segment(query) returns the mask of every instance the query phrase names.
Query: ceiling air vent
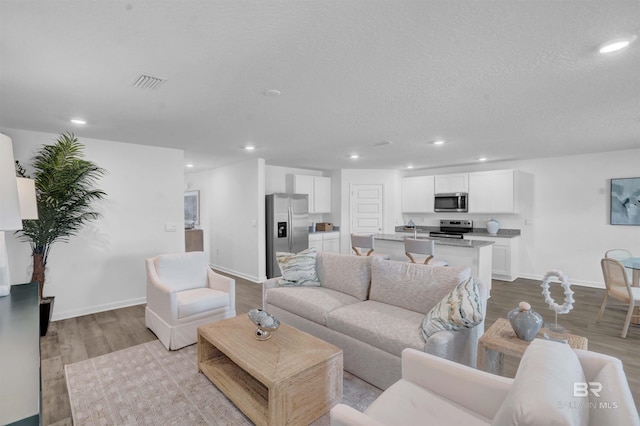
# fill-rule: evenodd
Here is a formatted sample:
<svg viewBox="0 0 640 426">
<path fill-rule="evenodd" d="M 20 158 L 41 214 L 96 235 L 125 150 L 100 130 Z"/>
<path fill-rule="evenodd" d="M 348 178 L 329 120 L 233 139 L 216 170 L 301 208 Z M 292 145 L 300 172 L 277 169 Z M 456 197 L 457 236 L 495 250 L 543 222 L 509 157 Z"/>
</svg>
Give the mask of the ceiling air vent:
<svg viewBox="0 0 640 426">
<path fill-rule="evenodd" d="M 164 83 L 168 79 L 161 77 L 155 76 L 148 74 L 141 73 L 136 76 L 130 84 L 134 87 L 145 89 L 156 90 L 160 88 Z"/>
</svg>

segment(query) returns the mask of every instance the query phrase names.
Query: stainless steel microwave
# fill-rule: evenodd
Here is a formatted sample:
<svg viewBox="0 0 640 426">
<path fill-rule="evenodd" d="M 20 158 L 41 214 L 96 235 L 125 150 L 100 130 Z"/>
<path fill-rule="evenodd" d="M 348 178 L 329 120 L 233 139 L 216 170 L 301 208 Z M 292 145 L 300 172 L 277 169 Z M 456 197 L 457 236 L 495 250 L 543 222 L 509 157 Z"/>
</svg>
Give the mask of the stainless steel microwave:
<svg viewBox="0 0 640 426">
<path fill-rule="evenodd" d="M 438 194 L 435 194 L 434 203 L 434 212 L 468 212 L 468 206 L 467 202 L 468 198 L 468 193 L 442 193 Z"/>
</svg>

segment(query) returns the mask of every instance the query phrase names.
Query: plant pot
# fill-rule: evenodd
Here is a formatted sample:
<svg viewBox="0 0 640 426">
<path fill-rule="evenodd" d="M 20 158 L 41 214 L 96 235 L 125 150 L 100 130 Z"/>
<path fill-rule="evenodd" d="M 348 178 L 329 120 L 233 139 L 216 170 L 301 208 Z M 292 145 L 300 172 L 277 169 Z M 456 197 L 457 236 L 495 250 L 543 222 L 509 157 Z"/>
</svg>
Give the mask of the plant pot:
<svg viewBox="0 0 640 426">
<path fill-rule="evenodd" d="M 40 337 L 45 336 L 48 330 L 49 325 L 52 316 L 54 303 L 54 297 L 45 297 L 40 302 Z"/>
</svg>

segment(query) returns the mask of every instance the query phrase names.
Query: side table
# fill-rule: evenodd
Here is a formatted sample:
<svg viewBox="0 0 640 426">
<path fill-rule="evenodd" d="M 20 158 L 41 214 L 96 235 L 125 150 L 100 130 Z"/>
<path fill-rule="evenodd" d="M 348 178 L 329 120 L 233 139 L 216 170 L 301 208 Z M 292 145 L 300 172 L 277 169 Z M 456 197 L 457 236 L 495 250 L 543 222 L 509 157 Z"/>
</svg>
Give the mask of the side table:
<svg viewBox="0 0 640 426">
<path fill-rule="evenodd" d="M 520 359 L 531 342 L 519 339 L 516 335 L 507 319 L 503 318 L 499 318 L 481 337 L 478 342 L 477 367 L 482 370 L 496 374 L 503 375 L 504 363 L 504 356 L 506 355 Z M 566 337 L 571 348 L 587 350 L 588 339 L 585 337 L 569 334 Z M 546 328 L 542 328 L 535 338 L 544 338 L 544 333 L 550 333 Z"/>
</svg>

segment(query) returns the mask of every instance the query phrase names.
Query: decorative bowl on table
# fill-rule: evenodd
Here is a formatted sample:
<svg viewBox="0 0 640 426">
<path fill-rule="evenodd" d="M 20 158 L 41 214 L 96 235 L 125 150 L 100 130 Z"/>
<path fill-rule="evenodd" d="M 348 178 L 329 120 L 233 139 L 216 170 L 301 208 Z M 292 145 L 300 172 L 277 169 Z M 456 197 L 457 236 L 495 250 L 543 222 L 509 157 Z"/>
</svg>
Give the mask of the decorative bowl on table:
<svg viewBox="0 0 640 426">
<path fill-rule="evenodd" d="M 279 328 L 280 324 L 279 320 L 272 315 L 265 311 L 261 309 L 252 309 L 248 312 L 248 316 L 257 326 L 254 337 L 258 340 L 262 341 L 271 338 L 271 333 Z"/>
</svg>

